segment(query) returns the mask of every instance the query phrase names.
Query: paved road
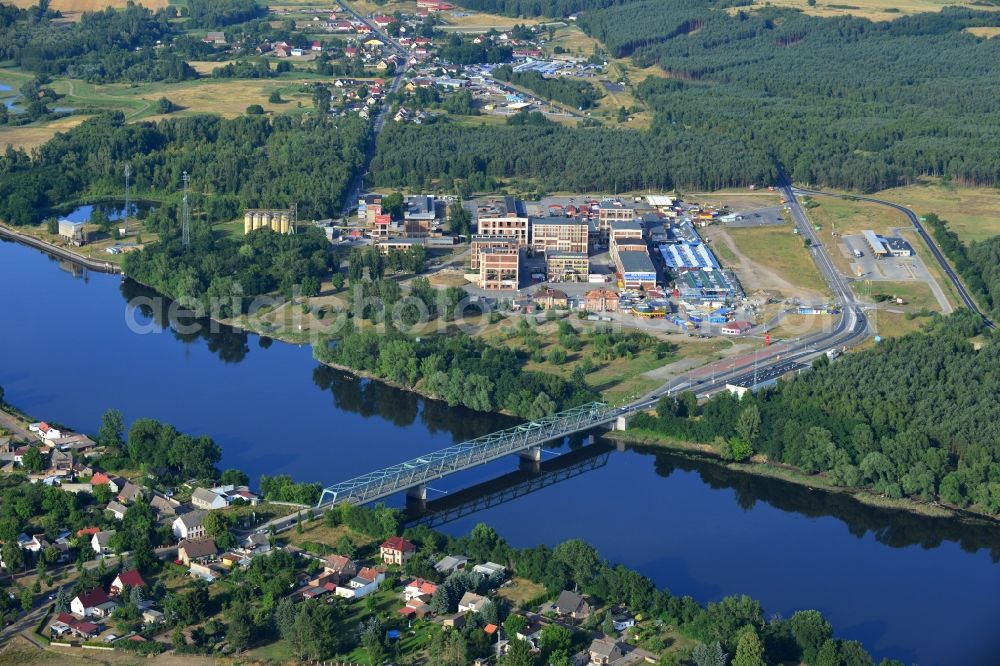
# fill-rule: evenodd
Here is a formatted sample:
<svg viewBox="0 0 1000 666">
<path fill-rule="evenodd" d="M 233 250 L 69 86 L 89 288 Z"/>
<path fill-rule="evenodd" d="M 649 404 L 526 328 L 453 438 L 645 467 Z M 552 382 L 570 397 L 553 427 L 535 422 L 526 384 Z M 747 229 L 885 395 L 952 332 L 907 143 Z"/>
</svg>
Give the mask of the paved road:
<svg viewBox="0 0 1000 666">
<path fill-rule="evenodd" d="M 347 191 L 342 210 L 342 215 L 346 220 L 352 209 L 363 193 L 364 187 L 364 179 L 368 172 L 370 164 L 375 152 L 378 136 L 385 125 L 389 108 L 388 103 L 382 103 L 373 123 L 369 144 L 366 150 L 362 167 L 358 171 Z M 401 84 L 403 76 L 409 67 L 407 60 L 410 53 L 396 41 L 342 0 L 337 0 L 340 6 L 357 20 L 369 26 L 372 30 L 372 34 L 376 36 L 392 50 L 403 57 L 403 65 L 399 68 L 389 85 L 388 92 L 392 93 L 397 91 Z"/>
<path fill-rule="evenodd" d="M 35 434 L 22 427 L 19 420 L 5 411 L 0 410 L 0 426 L 10 432 L 13 437 L 33 441 L 38 437 Z"/>
<path fill-rule="evenodd" d="M 989 328 L 996 328 L 996 326 L 978 306 L 944 256 L 925 229 L 918 216 L 910 209 L 902 205 L 892 202 L 864 196 L 849 195 L 839 194 L 801 188 L 795 188 L 795 192 L 800 192 L 804 194 L 828 196 L 863 201 L 877 204 L 892 208 L 903 213 L 909 219 L 918 235 L 921 237 L 942 270 L 954 286 L 965 306 L 982 317 Z"/>
</svg>

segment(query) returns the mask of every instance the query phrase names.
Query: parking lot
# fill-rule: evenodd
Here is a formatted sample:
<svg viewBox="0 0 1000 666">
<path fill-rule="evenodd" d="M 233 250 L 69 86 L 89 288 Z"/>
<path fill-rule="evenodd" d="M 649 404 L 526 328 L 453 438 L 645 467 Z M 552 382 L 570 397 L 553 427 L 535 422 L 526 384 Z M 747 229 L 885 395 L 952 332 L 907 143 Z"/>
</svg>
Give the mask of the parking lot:
<svg viewBox="0 0 1000 666">
<path fill-rule="evenodd" d="M 743 228 L 787 224 L 788 214 L 782 206 L 773 206 L 764 208 L 746 211 L 735 210 L 736 216 L 742 216 L 743 219 L 730 222 L 719 221 L 719 225 L 729 228 Z"/>
</svg>

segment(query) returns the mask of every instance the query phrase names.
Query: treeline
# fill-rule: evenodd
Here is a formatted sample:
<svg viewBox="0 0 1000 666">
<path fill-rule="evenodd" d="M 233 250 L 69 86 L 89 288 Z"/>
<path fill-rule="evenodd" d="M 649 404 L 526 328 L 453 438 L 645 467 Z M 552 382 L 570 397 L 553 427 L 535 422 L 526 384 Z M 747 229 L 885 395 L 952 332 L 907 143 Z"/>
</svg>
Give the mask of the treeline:
<svg viewBox="0 0 1000 666">
<path fill-rule="evenodd" d="M 812 371 L 769 390 L 736 398 L 724 392 L 700 407 L 690 394 L 661 399 L 656 416 L 638 415 L 630 427 L 653 430 L 681 440 L 713 444 L 725 456 L 741 460 L 758 451 L 772 461 L 793 465 L 808 473 L 822 473 L 838 486 L 870 489 L 893 498 L 912 497 L 930 501 L 937 500 L 994 514 L 1000 512 L 1000 405 L 994 397 L 1000 389 L 1000 345 L 990 338 L 978 349 L 968 338 L 985 333 L 984 322 L 971 311 L 961 310 L 947 318 L 936 318 L 929 331 L 885 341 L 873 349 L 848 355 L 834 363 L 819 363 Z"/>
<path fill-rule="evenodd" d="M 1000 317 L 1000 235 L 967 246 L 949 226 L 934 213 L 925 216 L 925 223 L 930 226 L 935 240 L 954 267 L 985 313 L 995 319 Z"/>
<path fill-rule="evenodd" d="M 604 8 L 616 5 L 628 3 L 632 0 L 464 0 L 462 6 L 466 8 L 489 13 L 518 17 L 536 17 L 540 16 L 553 17 L 564 17 L 581 12 Z"/>
<path fill-rule="evenodd" d="M 419 526 L 406 530 L 404 536 L 419 544 L 418 554 L 408 562 L 408 570 L 435 552 L 463 553 L 475 561 L 492 561 L 512 567 L 515 575 L 545 586 L 545 599 L 555 598 L 563 590 L 576 590 L 598 604 L 611 607 L 622 604 L 631 612 L 678 628 L 681 634 L 700 643 L 692 653 L 693 663 L 703 666 L 728 663 L 726 655 L 736 655 L 733 664 L 798 663 L 873 666 L 875 662 L 859 642 L 833 638 L 832 625 L 816 610 L 802 610 L 785 619 L 778 615 L 766 616 L 759 602 L 745 595 L 729 596 L 703 607 L 690 596 L 676 597 L 666 589 L 658 589 L 650 579 L 621 565 L 610 564 L 591 545 L 579 540 L 569 540 L 554 547 L 512 548 L 496 531 L 484 524 L 477 524 L 468 535 L 456 538 Z M 584 621 L 582 629 L 588 636 L 607 622 L 607 613 L 594 612 Z M 643 641 L 642 647 L 657 654 L 669 647 L 658 639 Z M 741 660 L 740 653 L 749 651 L 749 643 L 757 648 L 757 661 Z M 420 570 L 433 580 L 438 580 L 432 567 L 424 566 Z M 882 659 L 881 666 L 902 666 L 900 661 Z M 509 609 L 502 606 L 498 609 L 501 622 Z M 507 661 L 502 663 L 533 663 L 530 659 L 523 661 Z M 537 663 L 569 663 L 559 659 Z M 472 654 L 476 646 L 471 641 L 467 648 Z"/>
<path fill-rule="evenodd" d="M 465 334 L 433 335 L 410 338 L 391 329 L 383 335 L 369 330 L 348 330 L 331 346 L 314 346 L 314 353 L 318 360 L 392 381 L 407 388 L 417 388 L 454 406 L 461 405 L 480 411 L 503 411 L 527 419 L 534 419 L 595 399 L 595 394 L 582 383 L 571 383 L 557 375 L 524 371 L 518 355 L 509 348 L 495 347 Z"/>
<path fill-rule="evenodd" d="M 175 199 L 182 186 L 182 172 L 190 173 L 194 211 L 224 215 L 207 222 L 229 221 L 244 208 L 272 207 L 281 208 L 297 203 L 301 218 L 329 218 L 339 213 L 351 178 L 362 162 L 369 128 L 361 119 L 341 118 L 336 123 L 324 118 L 300 119 L 287 116 L 226 119 L 208 115 L 163 120 L 159 122 L 126 123 L 122 114 L 112 113 L 91 119 L 41 145 L 30 158 L 25 151 L 10 149 L 0 157 L 0 218 L 14 225 L 34 224 L 68 201 L 121 195 L 121 173 L 126 163 L 131 164 L 134 192 L 145 197 Z M 157 230 L 170 233 L 171 228 Z"/>
<path fill-rule="evenodd" d="M 772 181 L 775 172 L 772 158 L 763 150 L 750 143 L 708 132 L 670 128 L 654 134 L 631 130 L 597 128 L 577 129 L 557 125 L 539 116 L 537 121 L 524 122 L 527 117 L 514 116 L 507 126 L 462 126 L 439 123 L 432 127 L 391 123 L 380 133 L 371 172 L 376 186 L 430 188 L 434 180 L 467 182 L 475 192 L 499 188 L 498 179 L 533 179 L 549 191 L 614 191 L 700 187 L 715 189 Z"/>
<path fill-rule="evenodd" d="M 79 22 L 54 21 L 55 16 L 45 12 L 26 12 L 11 22 L 8 14 L 0 34 L 0 56 L 32 72 L 51 75 L 62 74 L 99 83 L 115 81 L 177 81 L 197 77 L 196 72 L 172 49 L 157 48 L 159 43 L 170 43 L 176 31 L 169 21 L 170 15 L 166 9 L 154 13 L 143 7 L 129 3 L 125 8 L 83 13 Z"/>
<path fill-rule="evenodd" d="M 187 0 L 186 9 L 182 9 L 182 16 L 188 16 L 186 27 L 193 28 L 218 28 L 241 23 L 266 16 L 267 11 L 253 0 Z"/>
<path fill-rule="evenodd" d="M 319 293 L 322 280 L 330 276 L 335 260 L 323 232 L 311 225 L 293 235 L 280 234 L 267 230 L 257 230 L 241 238 L 216 238 L 202 226 L 202 233 L 192 235 L 192 244 L 186 248 L 177 237 L 163 239 L 138 251 L 127 254 L 123 261 L 123 271 L 136 281 L 181 302 L 186 307 L 197 309 L 200 316 L 230 317 L 241 313 L 254 297 L 279 291 L 285 298 L 295 295 L 314 296 Z"/>
<path fill-rule="evenodd" d="M 586 81 L 564 78 L 547 78 L 537 71 L 516 72 L 509 66 L 503 66 L 493 70 L 493 77 L 526 88 L 544 98 L 557 101 L 582 110 L 593 107 L 602 95 L 592 84 Z"/>
<path fill-rule="evenodd" d="M 965 184 L 992 185 L 1000 182 L 1000 43 L 966 33 L 965 28 L 997 24 L 994 14 L 954 8 L 877 23 L 852 17 L 818 18 L 792 10 L 767 8 L 760 11 L 731 13 L 717 5 L 671 0 L 645 0 L 591 12 L 581 17 L 580 25 L 618 56 L 630 55 L 638 66 L 660 65 L 671 78 L 648 77 L 637 87 L 638 96 L 656 112 L 653 132 L 670 131 L 678 125 L 755 145 L 779 158 L 796 181 L 869 191 L 907 183 L 923 176 L 946 176 Z"/>
</svg>

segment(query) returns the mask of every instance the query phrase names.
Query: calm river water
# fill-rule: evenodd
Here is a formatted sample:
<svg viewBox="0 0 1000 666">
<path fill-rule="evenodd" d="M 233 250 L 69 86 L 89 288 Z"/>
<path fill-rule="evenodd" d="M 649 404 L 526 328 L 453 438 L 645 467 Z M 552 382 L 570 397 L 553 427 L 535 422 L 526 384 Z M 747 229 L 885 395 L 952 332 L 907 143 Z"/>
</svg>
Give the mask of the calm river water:
<svg viewBox="0 0 1000 666">
<path fill-rule="evenodd" d="M 677 594 L 689 594 L 704 602 L 737 592 L 760 598 L 767 612 L 788 615 L 801 608 L 818 608 L 833 622 L 837 635 L 861 640 L 877 656 L 890 656 L 922 664 L 1000 664 L 1000 528 L 974 529 L 861 506 L 847 498 L 738 474 L 647 449 L 572 451 L 574 465 L 536 477 L 515 475 L 516 461 L 506 460 L 436 483 L 430 498 L 462 505 L 463 493 L 442 494 L 499 477 L 505 478 L 471 495 L 489 508 L 465 511 L 440 529 L 458 534 L 480 521 L 490 523 L 514 545 L 526 546 L 578 537 L 595 545 L 605 557 L 641 571 Z M 224 448 L 223 466 L 242 468 L 252 475 L 287 473 L 299 480 L 332 483 L 511 424 L 504 418 L 457 409 L 320 367 L 309 350 L 229 330 L 213 335 L 179 335 L 168 326 L 140 336 L 126 326 L 126 299 L 142 290 L 116 277 L 83 273 L 24 246 L 0 241 L 0 382 L 9 401 L 35 416 L 94 433 L 105 408 L 120 408 L 128 421 L 147 416 L 175 424 L 181 431 L 210 435 Z M 517 498 L 494 503 L 498 484 Z M 542 487 L 530 493 L 523 482 L 533 478 Z M 138 312 L 139 322 L 155 321 L 151 312 Z M 547 457 L 569 449 L 552 446 Z"/>
</svg>

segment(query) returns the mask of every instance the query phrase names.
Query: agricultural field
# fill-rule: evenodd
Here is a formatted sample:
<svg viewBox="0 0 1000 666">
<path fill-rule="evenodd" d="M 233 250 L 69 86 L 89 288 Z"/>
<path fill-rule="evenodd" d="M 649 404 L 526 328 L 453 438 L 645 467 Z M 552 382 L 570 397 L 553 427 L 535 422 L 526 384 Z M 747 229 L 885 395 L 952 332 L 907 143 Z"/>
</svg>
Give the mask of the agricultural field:
<svg viewBox="0 0 1000 666">
<path fill-rule="evenodd" d="M 541 18 L 518 18 L 460 9 L 459 10 L 439 13 L 438 17 L 442 19 L 444 24 L 441 28 L 446 31 L 465 32 L 473 33 L 478 32 L 487 32 L 491 29 L 506 30 L 518 24 L 525 25 L 534 25 L 542 23 L 549 19 Z"/>
<path fill-rule="evenodd" d="M 44 123 L 21 126 L 6 126 L 0 127 L 0 149 L 4 148 L 9 145 L 15 148 L 21 148 L 29 151 L 41 145 L 51 139 L 56 133 L 69 130 L 85 121 L 87 116 L 75 115 Z"/>
<path fill-rule="evenodd" d="M 982 10 L 1000 9 L 1000 8 L 978 3 L 973 0 L 846 0 L 835 2 L 825 2 L 819 0 L 812 6 L 805 0 L 756 0 L 752 7 L 761 8 L 768 6 L 789 7 L 798 9 L 807 14 L 822 17 L 833 17 L 850 15 L 875 21 L 889 21 L 907 15 L 939 11 L 947 6 L 959 6 Z"/>
<path fill-rule="evenodd" d="M 1000 27 L 986 26 L 974 27 L 966 28 L 965 31 L 976 36 L 989 39 L 1000 36 Z"/>
<path fill-rule="evenodd" d="M 935 213 L 948 222 L 950 227 L 966 242 L 981 240 L 1000 234 L 1000 188 L 976 188 L 960 187 L 932 182 L 881 191 L 873 196 L 905 205 L 911 208 L 919 215 Z"/>
<path fill-rule="evenodd" d="M 50 0 L 49 7 L 59 11 L 69 18 L 78 18 L 83 12 L 102 10 L 109 7 L 116 8 L 124 8 L 130 0 Z M 167 7 L 170 3 L 169 0 L 132 0 L 136 4 L 155 10 Z M 37 0 L 9 0 L 9 4 L 23 8 L 39 4 Z"/>
</svg>

